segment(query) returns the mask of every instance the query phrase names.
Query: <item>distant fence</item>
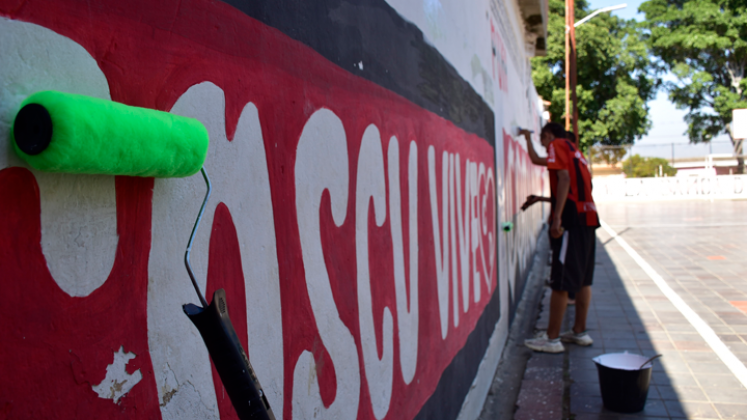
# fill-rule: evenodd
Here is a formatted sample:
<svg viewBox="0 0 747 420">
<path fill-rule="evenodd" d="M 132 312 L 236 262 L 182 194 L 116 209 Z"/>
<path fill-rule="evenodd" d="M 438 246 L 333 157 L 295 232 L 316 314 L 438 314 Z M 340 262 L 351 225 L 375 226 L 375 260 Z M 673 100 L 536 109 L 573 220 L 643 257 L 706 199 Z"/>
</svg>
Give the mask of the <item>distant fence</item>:
<svg viewBox="0 0 747 420">
<path fill-rule="evenodd" d="M 666 159 L 671 165 L 676 167 L 700 159 L 704 159 L 709 155 L 733 155 L 734 149 L 730 141 L 713 141 L 705 143 L 658 143 L 615 146 L 603 145 L 596 145 L 591 147 L 592 163 L 597 164 L 613 164 L 621 162 L 635 154 L 645 157 L 656 157 Z"/>
<path fill-rule="evenodd" d="M 593 195 L 596 202 L 615 201 L 676 200 L 699 199 L 747 199 L 747 175 L 705 175 L 701 176 L 689 176 L 646 178 L 598 177 L 593 178 Z"/>
</svg>

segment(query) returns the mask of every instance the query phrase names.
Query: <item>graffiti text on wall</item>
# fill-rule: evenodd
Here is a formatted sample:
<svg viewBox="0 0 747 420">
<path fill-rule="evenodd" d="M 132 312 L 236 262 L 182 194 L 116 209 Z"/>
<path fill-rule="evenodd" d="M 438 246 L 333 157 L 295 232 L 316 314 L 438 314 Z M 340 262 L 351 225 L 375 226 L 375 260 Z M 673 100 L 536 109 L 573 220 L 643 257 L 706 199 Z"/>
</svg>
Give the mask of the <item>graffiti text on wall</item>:
<svg viewBox="0 0 747 420">
<path fill-rule="evenodd" d="M 520 207 L 529 194 L 539 194 L 543 189 L 543 183 L 545 172 L 543 167 L 537 166 L 532 163 L 526 150 L 510 135 L 504 131 L 503 138 L 505 194 L 504 217 L 516 226 L 526 228 L 518 228 L 506 233 L 506 260 L 509 277 L 515 280 L 510 283 L 511 289 L 509 294 L 512 304 L 520 285 L 514 283 L 521 279 L 521 275 L 526 272 L 536 240 L 536 233 L 534 229 L 529 228 L 529 221 L 537 218 L 529 216 L 533 213 L 541 212 L 541 205 L 535 205 L 526 212 L 520 211 Z"/>
<path fill-rule="evenodd" d="M 175 112 L 202 120 L 212 137 L 207 166 L 215 187 L 215 195 L 193 250 L 194 264 L 207 293 L 222 287 L 228 291 L 231 317 L 276 411 L 283 418 L 331 417 L 371 419 L 414 417 L 435 388 L 442 372 L 463 345 L 496 289 L 495 182 L 494 150 L 487 142 L 373 84 L 342 71 L 306 47 L 226 6 L 197 1 L 172 13 L 136 16 L 137 10 L 103 7 L 76 14 L 73 3 L 29 4 L 18 13 L 2 6 L 2 13 L 47 27 L 74 40 L 95 58 L 116 101 Z M 0 351 L 3 376 L 27 378 L 19 383 L 0 385 L 0 398 L 11 399 L 13 416 L 75 418 L 85 415 L 114 418 L 175 418 L 185 409 L 216 416 L 212 401 L 225 419 L 231 416 L 200 341 L 178 307 L 195 299 L 186 281 L 180 256 L 203 189 L 198 178 L 159 180 L 116 177 L 116 219 L 119 242 L 108 279 L 87 296 L 72 297 L 57 287 L 40 248 L 42 208 L 35 175 L 21 167 L 0 170 L 0 233 L 0 262 L 8 285 L 0 311 L 4 319 L 12 319 L 19 308 L 55 318 L 22 317 L 2 324 L 6 344 Z M 104 383 L 106 367 L 117 353 L 127 355 L 126 373 L 141 375 L 137 384 L 117 400 L 100 398 L 94 387 Z M 34 395 L 45 394 L 64 402 L 54 406 L 35 404 Z M 257 43 L 236 43 L 235 39 L 256 39 Z"/>
</svg>

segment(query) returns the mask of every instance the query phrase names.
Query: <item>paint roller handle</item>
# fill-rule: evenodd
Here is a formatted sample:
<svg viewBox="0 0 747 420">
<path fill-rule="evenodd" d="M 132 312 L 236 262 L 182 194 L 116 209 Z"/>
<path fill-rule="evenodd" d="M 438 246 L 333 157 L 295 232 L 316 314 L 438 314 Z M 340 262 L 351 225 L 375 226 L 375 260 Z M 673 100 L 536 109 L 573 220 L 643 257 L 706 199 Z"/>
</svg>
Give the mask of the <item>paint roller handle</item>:
<svg viewBox="0 0 747 420">
<path fill-rule="evenodd" d="M 192 304 L 183 305 L 183 310 L 199 331 L 206 345 L 211 358 L 240 420 L 276 420 L 265 394 L 232 325 L 227 309 L 225 291 L 219 288 L 214 294 L 211 304 L 206 309 Z"/>
</svg>

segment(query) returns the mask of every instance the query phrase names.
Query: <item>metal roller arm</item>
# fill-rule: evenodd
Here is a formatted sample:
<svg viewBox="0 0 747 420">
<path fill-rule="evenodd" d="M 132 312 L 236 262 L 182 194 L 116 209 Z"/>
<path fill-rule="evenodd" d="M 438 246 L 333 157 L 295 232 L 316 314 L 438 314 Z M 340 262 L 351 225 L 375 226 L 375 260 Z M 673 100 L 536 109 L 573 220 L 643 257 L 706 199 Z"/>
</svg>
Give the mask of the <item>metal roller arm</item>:
<svg viewBox="0 0 747 420">
<path fill-rule="evenodd" d="M 207 308 L 208 304 L 199 287 L 195 278 L 189 259 L 195 234 L 197 230 L 203 215 L 212 190 L 211 182 L 204 167 L 200 169 L 207 186 L 207 191 L 203 202 L 196 221 L 192 230 L 185 254 L 185 265 L 193 285 L 203 307 L 203 308 Z"/>
</svg>

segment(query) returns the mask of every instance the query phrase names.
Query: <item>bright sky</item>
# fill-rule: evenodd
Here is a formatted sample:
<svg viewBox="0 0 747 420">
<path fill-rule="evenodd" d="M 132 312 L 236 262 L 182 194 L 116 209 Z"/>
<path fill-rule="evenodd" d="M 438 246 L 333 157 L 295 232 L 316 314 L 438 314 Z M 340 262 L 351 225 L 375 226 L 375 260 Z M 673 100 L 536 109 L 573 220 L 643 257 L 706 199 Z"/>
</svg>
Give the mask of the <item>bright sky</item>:
<svg viewBox="0 0 747 420">
<path fill-rule="evenodd" d="M 677 109 L 669 100 L 666 92 L 660 90 L 655 100 L 649 102 L 650 110 L 650 115 L 653 125 L 648 135 L 637 141 L 632 152 L 650 156 L 671 157 L 671 143 L 676 143 L 675 149 L 676 157 L 703 156 L 711 151 L 715 153 L 731 153 L 732 149 L 727 135 L 722 135 L 714 139 L 710 148 L 706 145 L 686 145 L 690 142 L 685 134 L 687 125 L 684 119 L 685 111 Z M 623 3 L 627 4 L 626 8 L 611 12 L 621 18 L 643 20 L 645 17 L 643 13 L 638 13 L 638 8 L 643 1 L 639 0 L 589 0 L 590 9 L 594 10 Z"/>
</svg>

